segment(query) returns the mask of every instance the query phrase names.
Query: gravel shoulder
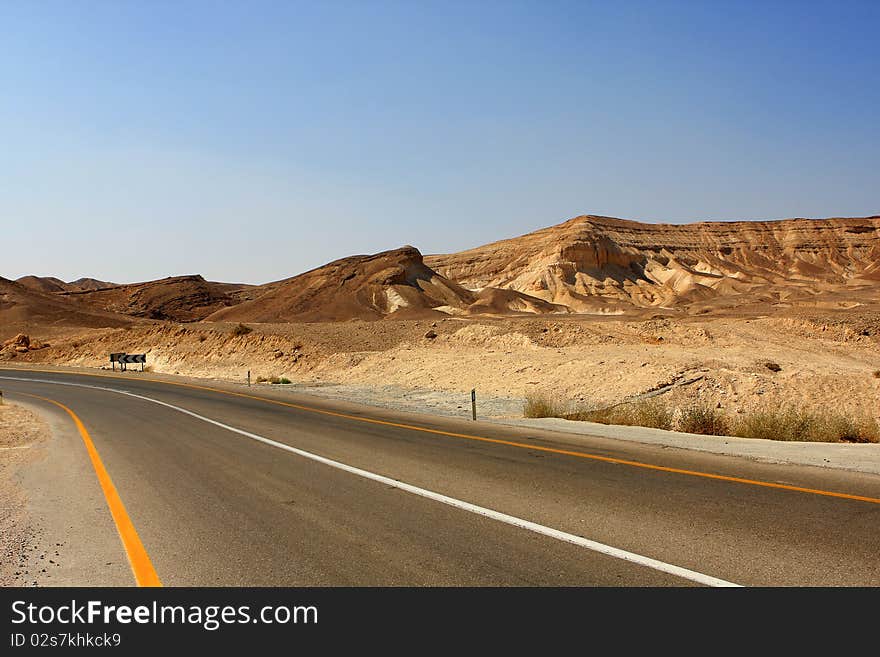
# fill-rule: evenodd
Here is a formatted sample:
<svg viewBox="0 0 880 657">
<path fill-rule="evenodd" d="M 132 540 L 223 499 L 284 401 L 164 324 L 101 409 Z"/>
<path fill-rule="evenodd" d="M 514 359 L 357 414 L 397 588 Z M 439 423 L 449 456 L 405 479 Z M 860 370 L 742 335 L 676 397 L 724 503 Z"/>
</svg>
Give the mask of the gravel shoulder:
<svg viewBox="0 0 880 657">
<path fill-rule="evenodd" d="M 43 568 L 38 562 L 46 560 L 45 553 L 39 552 L 42 542 L 42 531 L 38 522 L 27 513 L 27 496 L 20 480 L 22 469 L 44 457 L 49 434 L 49 427 L 39 415 L 24 406 L 6 401 L 0 408 L 0 586 L 17 586 L 36 585 L 41 576 L 37 575 Z"/>
</svg>

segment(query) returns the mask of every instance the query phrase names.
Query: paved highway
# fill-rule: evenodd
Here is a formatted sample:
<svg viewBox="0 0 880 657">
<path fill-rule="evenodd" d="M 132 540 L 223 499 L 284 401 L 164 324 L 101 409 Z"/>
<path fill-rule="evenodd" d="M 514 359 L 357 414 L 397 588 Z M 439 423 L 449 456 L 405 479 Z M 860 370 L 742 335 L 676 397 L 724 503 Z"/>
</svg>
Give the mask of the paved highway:
<svg viewBox="0 0 880 657">
<path fill-rule="evenodd" d="M 230 585 L 575 585 L 652 586 L 737 585 L 880 585 L 880 476 L 757 462 L 683 450 L 438 417 L 398 413 L 267 389 L 160 381 L 138 374 L 110 376 L 0 369 L 0 387 L 8 399 L 35 405 L 51 419 L 53 438 L 43 468 L 25 477 L 47 515 L 63 513 L 71 562 L 79 567 L 62 583 L 99 584 Z"/>
</svg>

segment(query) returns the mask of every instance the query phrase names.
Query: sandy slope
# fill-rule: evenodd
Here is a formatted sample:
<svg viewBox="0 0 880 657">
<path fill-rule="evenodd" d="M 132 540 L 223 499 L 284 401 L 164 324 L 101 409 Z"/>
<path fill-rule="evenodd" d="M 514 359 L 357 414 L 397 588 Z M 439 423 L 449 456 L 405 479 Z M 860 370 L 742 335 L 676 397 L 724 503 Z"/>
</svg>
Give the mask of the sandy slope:
<svg viewBox="0 0 880 657">
<path fill-rule="evenodd" d="M 699 380 L 673 389 L 666 396 L 682 406 L 698 399 L 736 413 L 762 404 L 792 403 L 812 407 L 830 406 L 857 414 L 880 412 L 880 351 L 880 311 L 796 312 L 771 316 L 634 320 L 575 316 L 495 319 L 385 320 L 381 322 L 254 324 L 252 334 L 233 336 L 231 324 L 157 325 L 118 330 L 57 342 L 47 349 L 20 355 L 16 362 L 42 362 L 104 367 L 111 351 L 146 352 L 153 371 L 243 380 L 248 370 L 256 377 L 285 376 L 298 383 L 393 386 L 399 389 L 453 392 L 452 402 L 475 386 L 484 398 L 519 400 L 537 391 L 589 405 L 617 402 L 672 383 Z M 518 413 L 519 403 L 505 405 L 503 413 Z M 768 369 L 767 362 L 777 363 L 779 371 Z"/>
</svg>

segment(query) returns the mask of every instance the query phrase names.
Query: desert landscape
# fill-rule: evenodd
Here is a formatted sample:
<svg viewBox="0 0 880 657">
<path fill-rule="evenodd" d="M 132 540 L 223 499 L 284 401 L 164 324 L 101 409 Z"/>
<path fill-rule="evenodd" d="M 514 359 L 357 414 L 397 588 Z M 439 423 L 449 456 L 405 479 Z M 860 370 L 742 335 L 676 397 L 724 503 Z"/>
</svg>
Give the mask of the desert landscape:
<svg viewBox="0 0 880 657">
<path fill-rule="evenodd" d="M 254 384 L 289 382 L 292 388 L 382 405 L 454 415 L 468 415 L 470 389 L 476 388 L 483 417 L 557 416 L 629 423 L 651 421 L 595 414 L 611 407 L 663 415 L 663 428 L 682 428 L 682 416 L 695 409 L 732 421 L 768 409 L 797 409 L 799 413 L 833 413 L 850 418 L 863 429 L 838 432 L 830 440 L 873 440 L 880 409 L 880 217 L 653 224 L 589 215 L 517 237 L 452 254 L 424 255 L 413 246 L 341 259 L 293 277 L 257 286 L 207 281 L 197 274 L 124 285 L 87 278 L 68 283 L 49 277 L 0 278 L 0 360 L 5 365 L 55 365 L 110 369 L 110 352 L 147 353 L 149 371 L 243 382 L 250 371 Z"/>
</svg>

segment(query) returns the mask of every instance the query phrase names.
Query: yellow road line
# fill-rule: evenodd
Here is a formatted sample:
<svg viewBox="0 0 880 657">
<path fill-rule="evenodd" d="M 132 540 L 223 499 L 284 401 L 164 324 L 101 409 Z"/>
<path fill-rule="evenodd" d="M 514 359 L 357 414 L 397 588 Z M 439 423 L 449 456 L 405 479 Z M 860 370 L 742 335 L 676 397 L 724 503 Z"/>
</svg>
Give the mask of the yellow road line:
<svg viewBox="0 0 880 657">
<path fill-rule="evenodd" d="M 130 564 L 137 585 L 141 587 L 162 587 L 161 582 L 144 547 L 136 530 L 87 430 L 81 420 L 70 408 L 59 402 L 49 398 L 29 394 L 27 395 L 53 404 L 64 410 L 73 420 L 85 445 Z"/>
<path fill-rule="evenodd" d="M 145 378 L 140 380 L 207 391 L 232 396 L 241 397 L 315 413 L 366 423 L 388 426 L 438 435 L 550 453 L 657 471 L 762 487 L 818 495 L 828 497 L 880 504 L 880 498 L 824 490 L 685 469 L 676 468 L 576 451 L 542 446 L 467 434 L 459 433 L 347 414 L 249 394 L 230 391 L 193 384 L 167 381 L 153 378 Z M 56 370 L 32 370 L 21 369 L 16 371 L 27 371 L 131 380 L 124 377 L 75 372 L 63 372 Z"/>
</svg>

